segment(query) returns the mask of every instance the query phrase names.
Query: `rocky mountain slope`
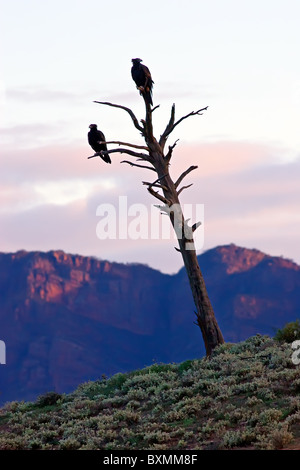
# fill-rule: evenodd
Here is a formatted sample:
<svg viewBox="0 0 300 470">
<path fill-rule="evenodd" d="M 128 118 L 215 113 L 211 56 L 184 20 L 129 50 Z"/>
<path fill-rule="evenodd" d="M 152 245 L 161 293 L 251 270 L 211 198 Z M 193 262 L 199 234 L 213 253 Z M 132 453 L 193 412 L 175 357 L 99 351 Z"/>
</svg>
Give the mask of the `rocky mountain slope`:
<svg viewBox="0 0 300 470">
<path fill-rule="evenodd" d="M 20 251 L 16 253 L 0 254 L 0 339 L 6 343 L 6 365 L 0 365 L 0 402 L 15 400 L 30 400 L 47 391 L 69 392 L 82 382 L 146 366 L 154 362 L 178 362 L 203 356 L 204 349 L 199 328 L 193 323 L 195 319 L 193 302 L 184 269 L 174 275 L 167 275 L 143 265 L 135 264 L 119 264 L 56 251 L 46 253 Z M 276 329 L 300 317 L 300 267 L 291 261 L 276 257 L 272 257 L 258 251 L 228 245 L 209 250 L 199 257 L 200 264 L 215 312 L 226 341 L 237 342 L 257 333 L 272 335 Z"/>
</svg>

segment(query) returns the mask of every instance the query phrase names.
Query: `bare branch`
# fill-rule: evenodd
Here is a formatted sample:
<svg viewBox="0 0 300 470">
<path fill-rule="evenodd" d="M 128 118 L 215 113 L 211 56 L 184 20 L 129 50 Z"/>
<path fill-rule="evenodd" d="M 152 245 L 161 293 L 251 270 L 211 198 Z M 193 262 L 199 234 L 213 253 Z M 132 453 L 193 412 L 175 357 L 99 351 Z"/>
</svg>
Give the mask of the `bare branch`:
<svg viewBox="0 0 300 470">
<path fill-rule="evenodd" d="M 166 154 L 165 159 L 168 163 L 170 161 L 172 156 L 173 150 L 174 149 L 176 145 L 179 140 L 178 138 L 172 146 L 169 146 L 169 149 L 167 155 Z"/>
<path fill-rule="evenodd" d="M 161 189 L 167 190 L 169 189 L 165 186 L 160 184 L 154 183 L 144 182 L 143 180 L 142 184 L 145 185 L 147 185 L 152 188 L 153 187 L 155 187 Z"/>
<path fill-rule="evenodd" d="M 192 229 L 193 233 L 200 225 L 201 227 L 202 222 L 201 224 L 201 221 L 198 222 L 193 224 Z"/>
<path fill-rule="evenodd" d="M 185 172 L 183 172 L 177 180 L 175 184 L 175 187 L 176 189 L 184 178 L 188 174 L 192 171 L 198 168 L 198 166 L 193 166 L 189 167 Z"/>
<path fill-rule="evenodd" d="M 87 157 L 89 159 L 97 157 L 103 155 L 108 155 L 114 153 L 124 153 L 134 157 L 141 161 L 149 161 L 150 163 L 150 159 L 149 156 L 144 154 L 138 153 L 128 149 L 123 148 L 119 148 L 117 149 L 113 149 L 105 151 L 103 150 L 99 152 L 96 152 L 94 155 Z M 153 169 L 155 172 L 154 168 Z"/>
<path fill-rule="evenodd" d="M 153 183 L 145 182 L 141 182 L 145 185 L 147 185 L 150 187 L 146 189 L 148 189 L 154 187 L 168 191 L 168 187 L 160 183 L 158 185 L 158 182 L 167 176 L 167 174 L 157 178 Z"/>
<path fill-rule="evenodd" d="M 124 160 L 126 161 L 121 161 L 121 163 L 126 163 L 132 166 L 141 168 L 148 169 L 154 171 L 156 171 L 155 168 L 150 167 L 145 165 L 141 165 L 128 161 Z"/>
<path fill-rule="evenodd" d="M 159 193 L 155 191 L 150 187 L 147 188 L 147 189 L 150 193 L 152 195 L 158 199 L 162 202 L 167 206 L 169 206 L 169 201 L 163 196 L 159 194 Z"/>
<path fill-rule="evenodd" d="M 97 157 L 101 157 L 102 153 L 105 153 L 102 151 L 98 152 L 97 152 L 93 155 L 86 158 L 89 159 Z"/>
<path fill-rule="evenodd" d="M 202 108 L 195 112 L 193 111 L 179 119 L 177 122 L 175 122 L 171 131 L 172 132 L 175 127 L 181 122 L 185 119 L 191 116 L 198 115 L 202 115 L 203 113 L 201 112 L 208 109 L 208 106 L 207 106 L 203 108 Z"/>
<path fill-rule="evenodd" d="M 147 184 L 151 186 L 153 186 L 157 183 L 162 179 L 166 177 L 168 175 L 166 174 L 156 179 L 153 183 L 149 183 L 143 182 L 143 184 Z"/>
<path fill-rule="evenodd" d="M 139 149 L 143 149 L 144 150 L 149 151 L 149 148 L 146 146 L 141 146 L 129 143 L 118 141 L 101 141 L 100 144 L 114 144 L 123 145 Z"/>
<path fill-rule="evenodd" d="M 159 108 L 160 105 L 157 105 L 151 109 L 151 113 L 155 112 L 153 111 L 156 110 L 158 108 Z"/>
<path fill-rule="evenodd" d="M 184 186 L 179 190 L 177 192 L 178 197 L 179 195 L 183 190 L 188 188 L 192 186 L 193 184 L 192 182 L 191 184 Z"/>
<path fill-rule="evenodd" d="M 136 152 L 128 149 L 122 148 L 116 148 L 118 149 L 113 149 L 105 151 L 101 151 L 102 154 L 107 155 L 105 154 L 118 153 L 125 153 L 131 156 L 144 160 L 149 161 L 149 156 L 145 154 L 139 153 Z"/>
<path fill-rule="evenodd" d="M 136 117 L 131 109 L 127 107 L 120 105 L 115 104 L 108 102 L 93 101 L 96 103 L 110 106 L 122 109 L 126 111 L 130 116 L 133 122 L 135 127 L 143 134 L 144 134 L 144 129 L 140 126 Z"/>
<path fill-rule="evenodd" d="M 160 138 L 159 143 L 161 145 L 162 149 L 164 148 L 168 135 L 169 135 L 173 128 L 175 117 L 175 104 L 173 104 L 172 107 L 171 112 L 171 116 L 169 122 L 166 127 L 165 131 L 163 133 Z"/>
<path fill-rule="evenodd" d="M 168 137 L 175 127 L 185 119 L 186 119 L 191 116 L 198 115 L 203 115 L 202 111 L 207 110 L 209 106 L 200 109 L 196 111 L 193 111 L 182 117 L 177 121 L 175 123 L 175 104 L 173 104 L 171 113 L 171 117 L 169 122 L 164 132 L 160 138 L 159 142 L 162 148 L 164 148 L 164 146 Z"/>
</svg>

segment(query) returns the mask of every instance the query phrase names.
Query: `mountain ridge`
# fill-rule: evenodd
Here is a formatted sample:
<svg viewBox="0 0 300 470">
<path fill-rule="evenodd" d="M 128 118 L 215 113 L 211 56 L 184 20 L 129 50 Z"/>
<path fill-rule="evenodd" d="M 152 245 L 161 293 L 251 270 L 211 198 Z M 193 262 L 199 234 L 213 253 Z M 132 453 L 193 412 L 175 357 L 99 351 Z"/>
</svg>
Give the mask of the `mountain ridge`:
<svg viewBox="0 0 300 470">
<path fill-rule="evenodd" d="M 205 352 L 199 327 L 195 326 L 194 305 L 185 270 L 181 269 L 175 274 L 164 274 L 146 265 L 134 263 L 122 264 L 80 255 L 68 254 L 61 250 L 53 250 L 46 252 L 20 250 L 14 253 L 0 253 L 0 339 L 6 342 L 7 363 L 1 367 L 2 379 L 0 401 L 19 399 L 29 400 L 50 390 L 69 392 L 83 381 L 147 366 L 153 362 L 177 362 L 202 356 Z M 289 260 L 230 244 L 210 249 L 198 257 L 210 297 L 220 326 L 226 341 L 240 341 L 256 333 L 271 334 L 286 323 L 300 317 L 300 266 Z"/>
</svg>

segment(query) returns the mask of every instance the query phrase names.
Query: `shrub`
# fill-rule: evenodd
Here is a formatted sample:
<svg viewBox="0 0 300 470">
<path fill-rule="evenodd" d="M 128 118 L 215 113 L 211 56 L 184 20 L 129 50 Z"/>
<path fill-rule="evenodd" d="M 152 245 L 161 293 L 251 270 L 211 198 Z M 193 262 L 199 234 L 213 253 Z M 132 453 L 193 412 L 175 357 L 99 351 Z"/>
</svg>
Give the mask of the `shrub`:
<svg viewBox="0 0 300 470">
<path fill-rule="evenodd" d="M 300 323 L 298 318 L 295 322 L 291 322 L 286 324 L 283 329 L 278 329 L 274 337 L 275 340 L 281 343 L 285 342 L 287 343 L 291 343 L 296 340 L 300 338 Z"/>
<path fill-rule="evenodd" d="M 64 450 L 76 450 L 80 448 L 80 442 L 76 441 L 78 440 L 74 438 L 69 437 L 71 438 L 63 439 L 65 440 L 61 441 L 61 449 Z"/>
<path fill-rule="evenodd" d="M 159 373 L 171 371 L 174 367 L 172 364 L 156 363 L 145 369 L 149 374 L 155 373 Z"/>
<path fill-rule="evenodd" d="M 190 370 L 188 369 L 192 369 L 193 363 L 193 361 L 191 360 L 186 360 L 186 361 L 181 363 L 178 367 L 178 371 L 180 374 L 184 372 Z"/>
<path fill-rule="evenodd" d="M 283 448 L 290 443 L 293 439 L 293 434 L 288 431 L 287 425 L 285 425 L 277 428 L 278 429 L 271 430 L 268 434 L 258 435 L 257 440 L 258 441 L 256 445 L 257 448 L 263 450 L 278 450 Z"/>
<path fill-rule="evenodd" d="M 274 431 L 271 436 L 274 449 L 281 449 L 283 448 L 293 440 L 293 434 L 286 429 L 282 428 L 284 429 L 279 429 Z"/>
<path fill-rule="evenodd" d="M 270 408 L 261 412 L 259 416 L 259 420 L 261 424 L 265 425 L 278 422 L 282 417 L 282 413 L 281 411 L 274 408 Z"/>
<path fill-rule="evenodd" d="M 237 430 L 233 431 L 229 430 L 230 431 L 225 432 L 222 442 L 223 446 L 227 448 L 230 448 L 238 446 L 250 445 L 254 440 L 255 442 L 255 433 L 252 431 L 247 430 L 245 431 Z"/>
<path fill-rule="evenodd" d="M 208 359 L 189 360 L 177 365 L 155 364 L 142 370 L 125 374 L 119 373 L 108 379 L 83 384 L 70 394 L 62 396 L 54 392 L 40 396 L 37 402 L 10 402 L 0 410 L 0 450 L 38 449 L 43 450 L 73 450 L 178 449 L 182 448 L 211 450 L 249 447 L 263 449 L 289 448 L 294 436 L 298 439 L 300 431 L 300 367 L 291 366 L 291 346 L 287 343 L 280 343 L 269 337 L 257 335 L 246 341 L 228 346 L 222 346 Z"/>
<path fill-rule="evenodd" d="M 38 407 L 42 407 L 56 404 L 62 397 L 62 395 L 58 393 L 54 392 L 49 392 L 45 394 L 39 396 L 36 403 Z"/>
</svg>

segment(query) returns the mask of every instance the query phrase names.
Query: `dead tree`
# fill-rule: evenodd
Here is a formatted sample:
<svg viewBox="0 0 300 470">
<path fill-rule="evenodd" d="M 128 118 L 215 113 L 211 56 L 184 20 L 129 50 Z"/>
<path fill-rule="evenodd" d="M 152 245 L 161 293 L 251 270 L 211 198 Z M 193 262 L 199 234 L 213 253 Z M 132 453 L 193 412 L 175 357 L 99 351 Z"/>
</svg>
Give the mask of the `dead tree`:
<svg viewBox="0 0 300 470">
<path fill-rule="evenodd" d="M 184 216 L 179 199 L 179 194 L 191 185 L 179 187 L 184 179 L 191 171 L 195 170 L 198 166 L 191 166 L 179 176 L 174 183 L 169 172 L 169 166 L 177 141 L 165 151 L 167 139 L 174 129 L 184 120 L 192 116 L 200 115 L 208 108 L 206 107 L 190 113 L 175 121 L 175 103 L 172 107 L 170 119 L 164 131 L 158 140 L 153 136 L 152 116 L 153 112 L 158 106 L 152 108 L 143 95 L 145 103 L 146 113 L 145 121 L 141 119 L 140 123 L 130 108 L 108 102 L 94 101 L 96 103 L 122 109 L 129 114 L 135 127 L 144 138 L 146 145 L 142 146 L 118 141 L 105 142 L 109 144 L 116 144 L 120 146 L 102 153 L 108 154 L 121 153 L 134 157 L 142 164 L 126 160 L 121 162 L 132 166 L 147 169 L 155 172 L 157 176 L 153 182 L 143 182 L 150 194 L 160 201 L 159 209 L 168 215 L 177 236 L 179 246 L 176 250 L 181 253 L 188 277 L 196 309 L 196 323 L 201 329 L 207 356 L 211 354 L 214 348 L 225 342 L 215 317 L 214 311 L 209 298 L 202 273 L 199 266 L 195 250 L 193 234 L 202 222 L 197 222 L 190 226 Z"/>
</svg>

